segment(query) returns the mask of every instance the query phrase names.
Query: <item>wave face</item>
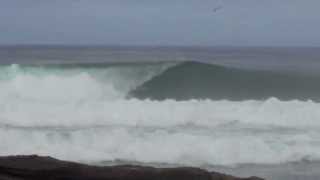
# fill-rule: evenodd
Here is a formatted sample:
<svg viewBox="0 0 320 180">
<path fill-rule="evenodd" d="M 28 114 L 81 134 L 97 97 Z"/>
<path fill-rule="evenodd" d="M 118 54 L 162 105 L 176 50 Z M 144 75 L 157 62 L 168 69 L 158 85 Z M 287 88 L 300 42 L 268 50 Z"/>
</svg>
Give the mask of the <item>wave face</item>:
<svg viewBox="0 0 320 180">
<path fill-rule="evenodd" d="M 160 63 L 156 64 L 96 65 L 77 66 L 62 65 L 56 66 L 24 66 L 18 65 L 0 66 L 0 155 L 25 154 L 33 154 L 48 155 L 67 160 L 96 163 L 105 161 L 109 162 L 118 161 L 150 163 L 163 163 L 198 166 L 224 165 L 229 166 L 246 163 L 273 164 L 308 160 L 313 161 L 320 161 L 320 103 L 312 101 L 293 100 L 285 101 L 269 97 L 263 100 L 240 100 L 236 101 L 207 99 L 190 99 L 182 100 L 168 99 L 160 101 L 148 99 L 128 98 L 127 95 L 151 82 L 161 79 L 173 69 L 193 66 L 210 69 L 204 72 L 215 70 L 225 72 L 225 68 L 220 66 L 206 67 L 202 64 L 189 64 Z M 188 84 L 197 75 L 188 78 Z M 163 83 L 160 89 L 165 88 Z"/>
<path fill-rule="evenodd" d="M 310 76 L 286 73 L 280 73 L 263 71 L 245 70 L 236 69 L 215 65 L 207 64 L 196 62 L 184 62 L 168 69 L 164 72 L 141 85 L 130 93 L 131 96 L 144 99 L 145 98 L 149 98 L 158 100 L 169 99 L 183 100 L 192 99 L 206 99 L 206 98 L 218 100 L 224 99 L 233 100 L 242 100 L 255 99 L 259 100 L 274 97 L 284 100 L 290 100 L 295 99 L 306 100 L 311 99 L 316 101 L 320 101 L 320 77 Z"/>
</svg>

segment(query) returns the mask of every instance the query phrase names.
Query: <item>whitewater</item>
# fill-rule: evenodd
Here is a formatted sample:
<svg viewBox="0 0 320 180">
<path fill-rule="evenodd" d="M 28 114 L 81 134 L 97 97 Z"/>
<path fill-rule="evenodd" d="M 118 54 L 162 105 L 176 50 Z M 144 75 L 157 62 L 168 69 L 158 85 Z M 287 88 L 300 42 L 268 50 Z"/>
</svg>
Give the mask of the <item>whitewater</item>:
<svg viewBox="0 0 320 180">
<path fill-rule="evenodd" d="M 164 63 L 128 64 L 111 64 L 76 66 L 64 66 L 20 65 L 16 64 L 0 66 L 0 155 L 36 154 L 56 157 L 61 159 L 92 163 L 109 162 L 132 162 L 185 165 L 196 166 L 214 166 L 218 165 L 231 167 L 243 164 L 279 164 L 292 162 L 313 161 L 320 161 L 320 103 L 312 100 L 281 100 L 276 97 L 271 97 L 259 100 L 251 99 L 236 101 L 226 99 L 214 100 L 207 98 L 199 99 L 176 100 L 171 98 L 160 100 L 149 98 L 141 99 L 129 96 L 128 93 L 138 87 L 179 63 Z"/>
</svg>

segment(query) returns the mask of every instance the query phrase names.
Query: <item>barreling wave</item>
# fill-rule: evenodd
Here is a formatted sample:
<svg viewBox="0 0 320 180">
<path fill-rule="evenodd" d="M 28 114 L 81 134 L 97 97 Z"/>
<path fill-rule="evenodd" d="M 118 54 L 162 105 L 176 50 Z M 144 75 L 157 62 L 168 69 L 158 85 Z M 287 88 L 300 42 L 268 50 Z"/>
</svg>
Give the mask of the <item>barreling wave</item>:
<svg viewBox="0 0 320 180">
<path fill-rule="evenodd" d="M 231 68 L 217 65 L 194 62 L 184 62 L 169 68 L 167 70 L 139 86 L 128 94 L 129 96 L 143 99 L 147 98 L 159 100 L 168 99 L 184 100 L 191 99 L 210 99 L 219 100 L 223 99 L 232 100 L 244 100 L 253 99 L 260 100 L 275 97 L 282 100 L 294 100 L 292 99 L 306 100 L 310 99 L 316 101 L 320 101 L 320 77 L 302 75 L 296 74 L 251 70 L 244 70 Z"/>
<path fill-rule="evenodd" d="M 55 93 L 61 92 L 59 96 L 65 94 L 65 96 L 72 97 L 78 94 L 82 96 L 113 99 L 122 98 L 133 98 L 158 100 L 171 99 L 178 100 L 201 99 L 224 100 L 264 100 L 273 97 L 283 100 L 307 100 L 320 101 L 320 77 L 286 73 L 252 70 L 237 69 L 218 65 L 195 62 L 184 62 L 180 63 L 172 62 L 160 62 L 158 63 L 109 63 L 47 64 L 19 65 L 0 66 L 0 81 L 2 81 L 1 87 L 10 91 L 2 94 L 12 94 L 14 89 L 18 96 L 32 94 L 40 97 L 42 93 L 54 98 Z M 75 92 L 69 94 L 64 91 L 67 89 L 71 90 L 68 92 Z M 19 93 L 19 87 L 23 88 Z"/>
</svg>

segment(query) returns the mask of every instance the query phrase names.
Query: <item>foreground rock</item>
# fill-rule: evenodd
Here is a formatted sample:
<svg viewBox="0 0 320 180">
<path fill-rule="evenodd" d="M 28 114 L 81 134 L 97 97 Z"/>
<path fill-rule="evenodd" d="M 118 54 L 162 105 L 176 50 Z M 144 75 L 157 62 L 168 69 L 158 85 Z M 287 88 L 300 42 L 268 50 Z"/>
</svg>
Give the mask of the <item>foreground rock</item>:
<svg viewBox="0 0 320 180">
<path fill-rule="evenodd" d="M 100 167 L 86 165 L 70 162 L 62 161 L 48 157 L 32 156 L 11 156 L 7 157 L 0 157 L 0 180 L 43 180 L 47 179 L 52 180 L 263 180 L 257 177 L 245 178 L 238 178 L 214 172 L 210 172 L 196 168 L 158 168 L 124 165 L 120 166 Z"/>
</svg>

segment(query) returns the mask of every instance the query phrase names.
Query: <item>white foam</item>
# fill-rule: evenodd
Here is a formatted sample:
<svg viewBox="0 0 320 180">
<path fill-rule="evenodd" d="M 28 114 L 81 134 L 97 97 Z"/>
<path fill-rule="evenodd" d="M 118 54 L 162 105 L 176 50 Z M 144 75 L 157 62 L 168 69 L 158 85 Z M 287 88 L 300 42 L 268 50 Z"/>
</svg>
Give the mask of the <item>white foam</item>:
<svg viewBox="0 0 320 180">
<path fill-rule="evenodd" d="M 21 101 L 30 101 L 55 102 L 96 101 L 100 99 L 106 99 L 108 100 L 124 98 L 129 91 L 158 74 L 174 64 L 168 63 L 169 64 L 153 65 L 146 65 L 141 67 L 137 66 L 126 66 L 99 68 L 75 68 L 63 69 L 48 67 L 20 67 L 20 65 L 15 65 L 0 67 L 0 96 L 1 100 L 5 100 L 12 101 L 16 100 Z"/>
<path fill-rule="evenodd" d="M 320 104 L 312 102 L 293 101 L 285 102 L 272 98 L 265 101 L 244 101 L 240 102 L 224 101 L 199 101 L 195 100 L 178 102 L 173 100 L 160 101 L 140 100 L 133 99 L 129 100 L 120 99 L 116 100 L 109 100 L 103 99 L 101 94 L 97 93 L 91 97 L 77 94 L 69 97 L 66 90 L 66 95 L 62 92 L 55 92 L 56 96 L 61 93 L 61 97 L 52 97 L 52 101 L 32 101 L 19 98 L 9 99 L 1 99 L 0 106 L 0 115 L 1 123 L 16 126 L 40 127 L 43 126 L 64 126 L 69 127 L 107 125 L 166 127 L 190 125 L 204 127 L 214 127 L 226 124 L 243 123 L 249 124 L 252 126 L 276 126 L 288 128 L 320 128 L 320 109 Z M 85 97 L 79 102 L 80 97 Z"/>
<path fill-rule="evenodd" d="M 232 165 L 244 163 L 258 163 L 263 164 L 282 163 L 303 160 L 319 160 L 320 156 L 319 133 L 307 133 L 290 135 L 278 133 L 270 134 L 252 134 L 243 132 L 237 135 L 215 134 L 194 133 L 185 131 L 169 131 L 161 129 L 153 130 L 136 130 L 118 127 L 107 129 L 93 129 L 69 131 L 39 130 L 1 129 L 0 134 L 0 155 L 25 154 L 33 154 L 48 155 L 63 159 L 88 162 L 111 161 L 120 159 L 131 161 L 136 161 L 148 163 L 168 163 L 198 166 L 203 165 Z"/>
</svg>

